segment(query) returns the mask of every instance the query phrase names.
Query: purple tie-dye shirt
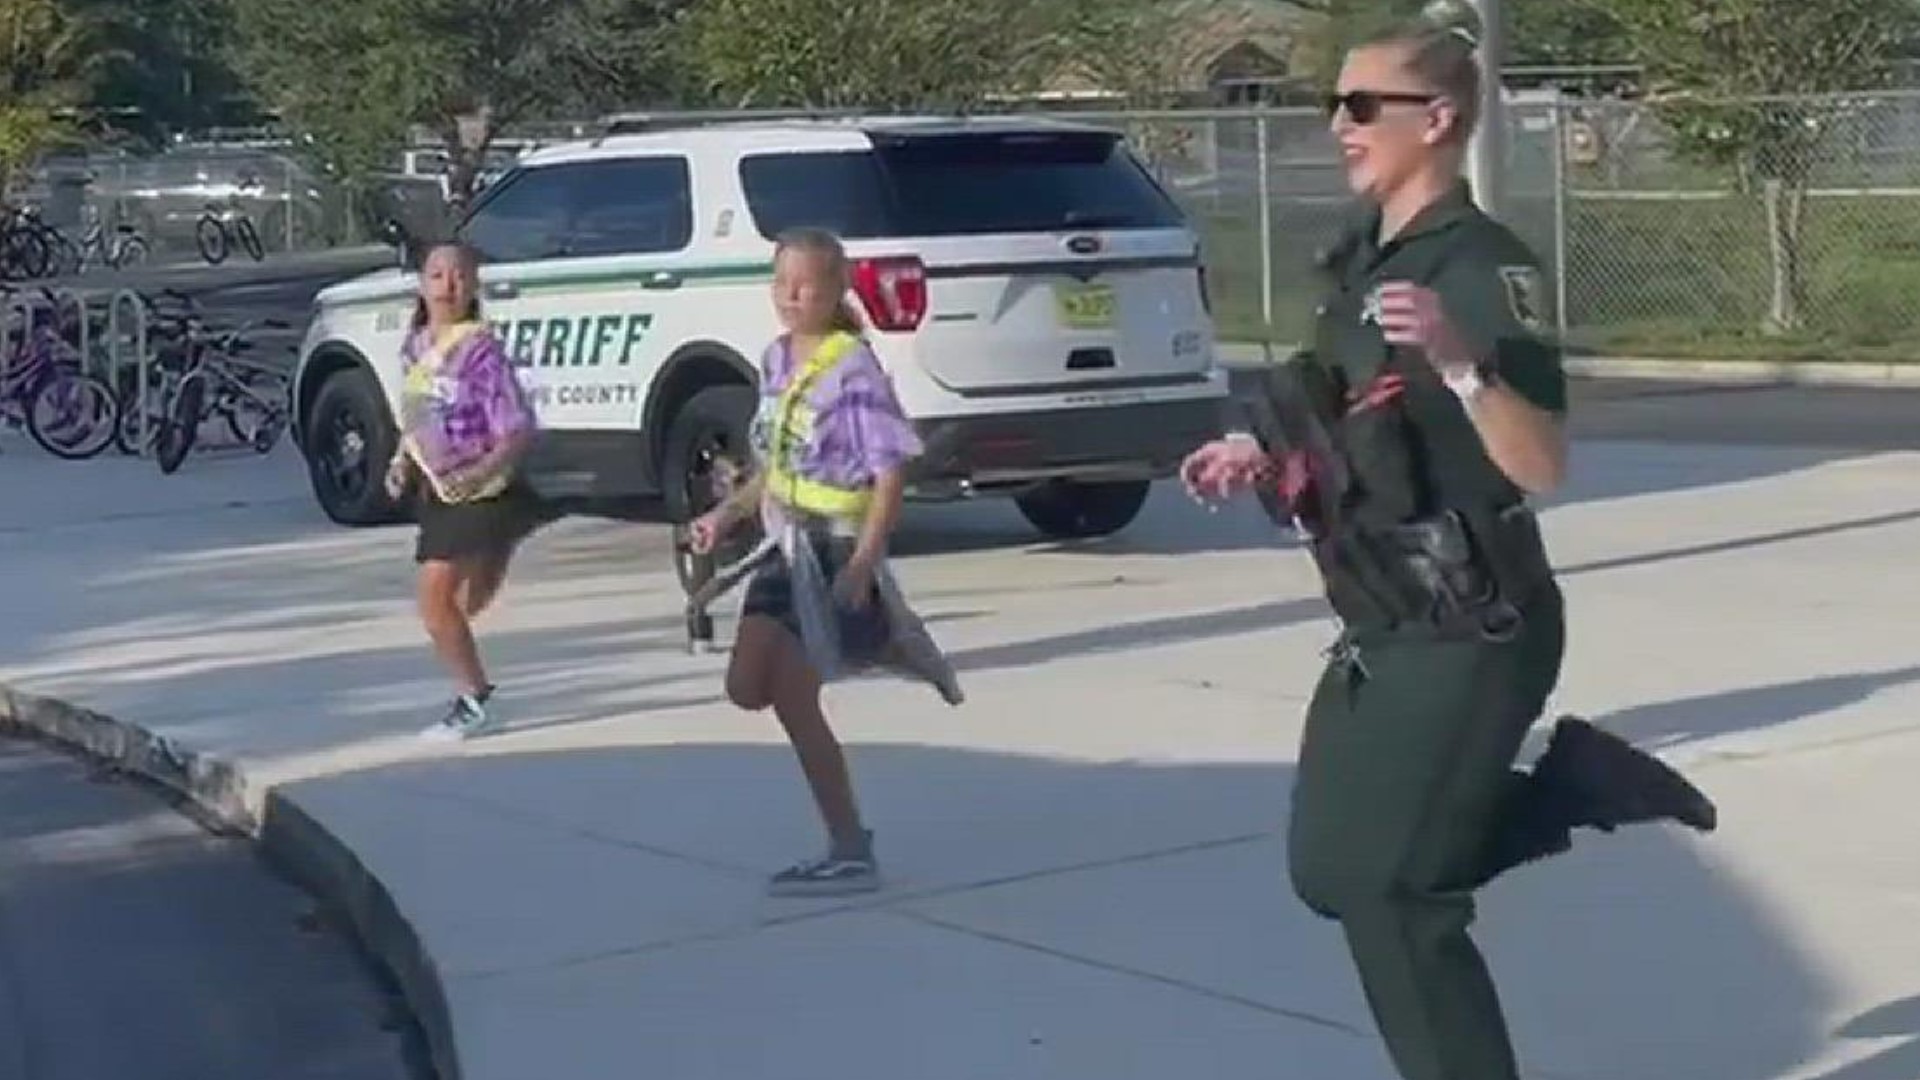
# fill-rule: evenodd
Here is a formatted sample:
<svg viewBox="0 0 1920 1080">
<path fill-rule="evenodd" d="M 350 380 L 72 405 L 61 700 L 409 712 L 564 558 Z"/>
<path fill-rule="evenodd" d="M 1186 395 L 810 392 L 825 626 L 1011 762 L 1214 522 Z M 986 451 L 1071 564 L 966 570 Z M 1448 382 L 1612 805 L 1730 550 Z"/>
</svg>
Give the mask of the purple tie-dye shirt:
<svg viewBox="0 0 1920 1080">
<path fill-rule="evenodd" d="M 875 354 L 863 341 L 816 381 L 806 398 L 816 412 L 813 437 L 799 455 L 798 472 L 805 478 L 843 488 L 869 487 L 879 473 L 899 467 L 922 452 L 922 443 L 898 400 L 891 381 Z M 761 359 L 761 399 L 756 442 L 762 453 L 777 413 L 778 399 L 800 368 L 788 338 L 783 336 L 768 347 Z"/>
<path fill-rule="evenodd" d="M 507 439 L 534 427 L 535 417 L 501 342 L 484 326 L 463 338 L 430 374 L 420 364 L 432 344 L 432 332 L 424 328 L 410 335 L 402 350 L 403 426 L 429 456 L 428 468 L 437 475 L 447 475 L 478 461 Z"/>
</svg>

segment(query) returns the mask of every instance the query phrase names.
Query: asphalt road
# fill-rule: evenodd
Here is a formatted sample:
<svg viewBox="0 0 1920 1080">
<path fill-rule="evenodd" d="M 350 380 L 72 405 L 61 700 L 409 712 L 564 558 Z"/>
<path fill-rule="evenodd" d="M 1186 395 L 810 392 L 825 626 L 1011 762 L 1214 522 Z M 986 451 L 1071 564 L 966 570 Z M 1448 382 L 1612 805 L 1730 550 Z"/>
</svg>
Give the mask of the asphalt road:
<svg viewBox="0 0 1920 1080">
<path fill-rule="evenodd" d="M 1813 387 L 1583 378 L 1574 382 L 1573 430 L 1576 438 L 1628 439 L 1688 443 L 1798 446 L 1855 450 L 1920 448 L 1920 390 Z M 214 315 L 228 321 L 279 319 L 304 328 L 316 291 L 351 274 L 333 265 L 303 274 L 258 267 L 235 267 L 221 276 L 202 274 L 182 287 Z M 285 347 L 297 343 L 299 330 L 283 335 Z M 262 355 L 287 355 L 270 347 Z"/>
<path fill-rule="evenodd" d="M 428 1075 L 407 1063 L 414 1056 L 408 1036 L 383 1029 L 392 1007 L 346 938 L 299 927 L 308 907 L 303 894 L 269 873 L 243 841 L 216 839 L 131 782 L 96 779 L 77 761 L 33 744 L 0 739 L 0 791 L 7 793 L 0 821 L 0 1077 L 10 1080 L 407 1080 Z"/>
</svg>

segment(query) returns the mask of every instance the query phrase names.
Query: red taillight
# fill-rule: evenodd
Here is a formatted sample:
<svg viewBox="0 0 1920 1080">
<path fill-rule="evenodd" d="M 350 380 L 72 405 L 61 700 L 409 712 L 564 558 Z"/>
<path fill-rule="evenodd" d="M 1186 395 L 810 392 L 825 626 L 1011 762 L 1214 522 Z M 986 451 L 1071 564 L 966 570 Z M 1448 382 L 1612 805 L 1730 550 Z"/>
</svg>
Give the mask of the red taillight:
<svg viewBox="0 0 1920 1080">
<path fill-rule="evenodd" d="M 868 320 L 876 330 L 884 332 L 915 331 L 926 316 L 928 303 L 926 271 L 923 263 L 916 257 L 861 258 L 854 261 L 852 269 L 852 285 L 864 308 Z"/>
</svg>

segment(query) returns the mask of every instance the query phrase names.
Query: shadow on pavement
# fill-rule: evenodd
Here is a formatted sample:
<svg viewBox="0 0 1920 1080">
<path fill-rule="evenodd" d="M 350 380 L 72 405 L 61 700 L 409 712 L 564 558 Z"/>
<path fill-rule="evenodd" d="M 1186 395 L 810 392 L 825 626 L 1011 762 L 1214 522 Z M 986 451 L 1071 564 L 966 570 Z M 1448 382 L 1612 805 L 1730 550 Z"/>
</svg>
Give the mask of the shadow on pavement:
<svg viewBox="0 0 1920 1080">
<path fill-rule="evenodd" d="M 1288 1076 L 1389 1077 L 1336 926 L 1311 918 L 1289 892 L 1281 840 L 1290 767 L 1092 763 L 911 744 L 863 745 L 847 723 L 852 767 L 893 891 L 850 903 L 768 901 L 764 875 L 819 846 L 818 826 L 791 754 L 783 745 L 690 745 L 516 754 L 505 739 L 470 755 L 303 782 L 282 791 L 384 875 L 406 917 L 448 950 L 436 963 L 492 1016 L 520 1015 L 518 1001 L 559 1000 L 536 1028 L 514 1024 L 515 1053 L 546 1060 L 554 1075 L 610 1075 L 568 1055 L 617 1039 L 690 1079 L 757 1076 L 825 1031 L 863 1029 L 862 1073 L 958 1079 L 989 1037 L 1070 1026 L 1096 1033 L 1124 1076 L 1159 1076 L 1169 1034 L 1180 1031 L 1191 1076 L 1268 1077 L 1279 1060 Z M 1531 1075 L 1749 1080 L 1782 1074 L 1822 1046 L 1826 987 L 1742 887 L 1712 866 L 1712 844 L 1651 827 L 1604 837 L 1584 833 L 1573 854 L 1520 870 L 1483 894 L 1479 929 Z M 716 1023 L 687 1021 L 716 1015 L 755 1017 L 757 1073 Z M 837 920 L 872 907 L 940 932 L 901 940 L 882 923 Z M 822 934 L 834 939 L 835 978 L 802 977 L 821 950 L 790 951 Z M 1023 965 L 956 1002 L 955 983 L 1002 963 Z M 1349 1038 L 1363 1044 L 1367 1071 L 1327 1048 Z M 665 996 L 678 1003 L 660 1015 L 642 1005 Z"/>
<path fill-rule="evenodd" d="M 1920 681 L 1920 665 L 1891 670 L 1822 677 L 1773 685 L 1745 688 L 1638 707 L 1603 717 L 1606 726 L 1637 743 L 1651 747 L 1668 747 L 1706 740 L 1729 734 L 1760 731 L 1845 708 L 1883 691 Z"/>
<path fill-rule="evenodd" d="M 405 1067 L 410 1048 L 381 1021 L 389 1012 L 387 995 L 350 941 L 335 933 L 301 933 L 295 922 L 311 903 L 297 888 L 266 873 L 250 843 L 212 838 L 137 785 L 89 783 L 85 765 L 36 745 L 0 739 L 0 787 L 8 796 L 0 829 L 0 1074 L 15 1080 L 90 1080 L 97 1077 L 192 1077 L 196 1080 L 249 1080 L 269 1076 L 327 1080 L 400 1080 L 425 1074 Z"/>
<path fill-rule="evenodd" d="M 1850 1039 L 1900 1039 L 1905 1041 L 1809 1080 L 1907 1080 L 1920 1075 L 1920 995 L 1890 1002 L 1852 1019 L 1835 1032 L 1838 1037 Z"/>
</svg>

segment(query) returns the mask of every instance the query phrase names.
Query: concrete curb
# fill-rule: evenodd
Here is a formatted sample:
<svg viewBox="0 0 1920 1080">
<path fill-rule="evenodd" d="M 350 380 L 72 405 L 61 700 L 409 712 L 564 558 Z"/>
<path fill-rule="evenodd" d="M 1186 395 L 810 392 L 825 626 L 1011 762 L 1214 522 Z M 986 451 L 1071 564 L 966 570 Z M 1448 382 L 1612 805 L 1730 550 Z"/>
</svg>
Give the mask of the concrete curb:
<svg viewBox="0 0 1920 1080">
<path fill-rule="evenodd" d="M 24 693 L 0 683 L 0 732 L 39 738 L 77 750 L 108 769 L 155 783 L 182 801 L 221 830 L 249 837 L 268 864 L 309 892 L 355 934 L 361 947 L 396 985 L 425 1037 L 433 1069 L 440 1080 L 459 1080 L 461 1073 L 444 986 L 438 969 L 411 924 L 384 885 L 346 844 L 294 801 L 273 790 L 265 792 L 258 820 L 248 808 L 246 776 L 235 765 L 214 755 L 195 752 L 135 725 L 51 698 Z"/>
<path fill-rule="evenodd" d="M 1737 360 L 1570 356 L 1563 361 L 1568 374 L 1583 378 L 1722 383 L 1733 385 L 1786 385 L 1846 387 L 1920 387 L 1920 363 Z M 1224 342 L 1217 349 L 1222 363 L 1234 367 L 1258 366 L 1265 361 L 1259 344 Z M 1277 359 L 1292 353 L 1292 347 L 1275 346 L 1272 353 Z"/>
<path fill-rule="evenodd" d="M 1593 378 L 1608 378 L 1843 387 L 1920 387 L 1920 364 L 1858 362 L 1701 360 L 1618 357 L 1570 357 L 1564 362 L 1568 373 Z"/>
</svg>

